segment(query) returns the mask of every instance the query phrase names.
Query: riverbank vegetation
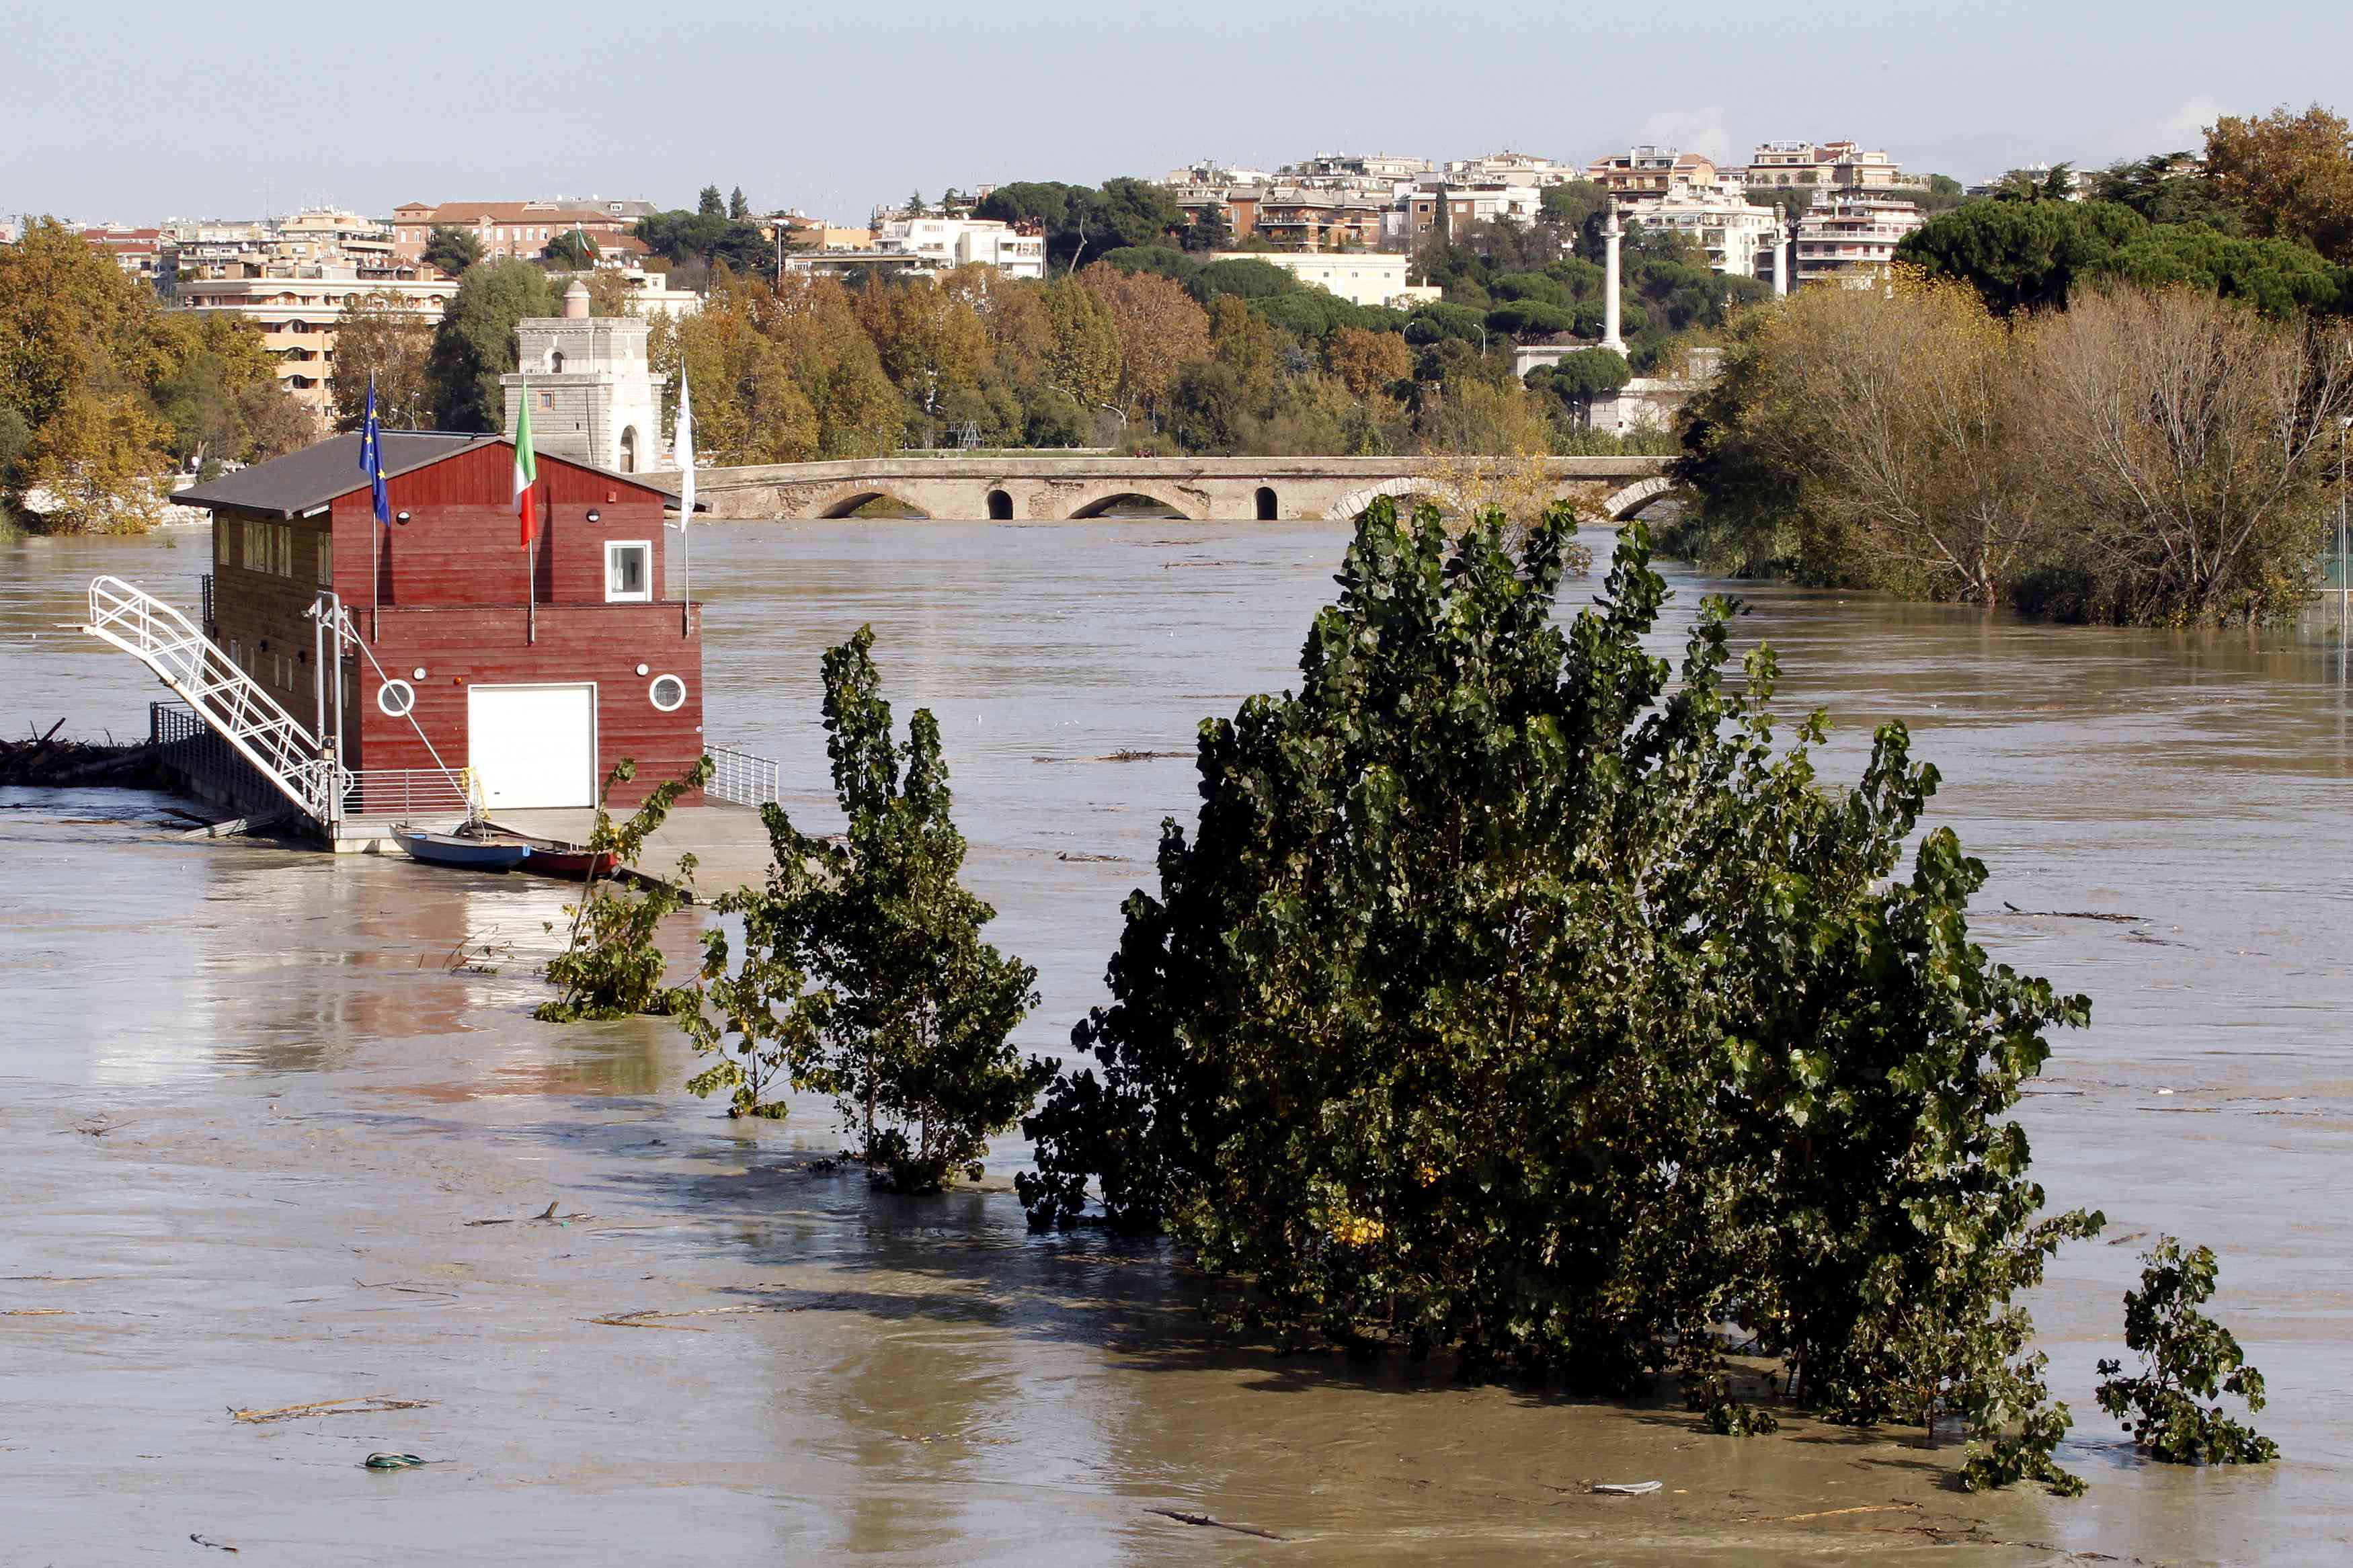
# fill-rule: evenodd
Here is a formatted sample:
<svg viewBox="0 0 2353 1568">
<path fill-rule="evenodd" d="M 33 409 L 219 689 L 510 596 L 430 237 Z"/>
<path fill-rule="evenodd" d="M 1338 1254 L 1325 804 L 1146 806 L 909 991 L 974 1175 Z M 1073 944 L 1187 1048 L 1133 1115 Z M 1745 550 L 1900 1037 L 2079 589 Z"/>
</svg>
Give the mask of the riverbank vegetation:
<svg viewBox="0 0 2353 1568">
<path fill-rule="evenodd" d="M 2031 1477 L 2072 1488 L 2049 1457 L 2069 1417 L 2047 1400 L 2019 1295 L 2096 1215 L 2047 1215 L 2011 1107 L 2048 1057 L 2050 1030 L 2084 1024 L 2089 1003 L 1989 961 L 1968 935 L 1967 903 L 1986 875 L 1947 829 L 1929 832 L 1899 878 L 1898 858 L 1937 782 L 1899 723 L 1883 726 L 1857 789 L 1826 789 L 1812 772 L 1819 713 L 1778 741 L 1769 649 L 1732 666 L 1730 603 L 1709 600 L 1676 668 L 1643 651 L 1665 594 L 1639 524 L 1623 534 L 1600 599 L 1564 626 L 1552 618 L 1571 519 L 1562 508 L 1513 555 L 1493 515 L 1451 544 L 1435 511 L 1401 521 L 1386 500 L 1368 512 L 1303 656 L 1300 689 L 1202 726 L 1198 825 L 1164 826 L 1157 893 L 1133 894 L 1103 1006 L 1072 1035 L 1092 1064 L 1060 1075 L 1026 1126 L 1038 1165 L 1018 1180 L 1035 1225 L 1068 1225 L 1091 1210 L 1118 1230 L 1169 1233 L 1201 1268 L 1229 1282 L 1229 1316 L 1282 1342 L 1451 1353 L 1472 1375 L 1510 1372 L 1618 1394 L 1673 1369 L 1725 1431 L 1752 1425 L 1723 1391 L 1722 1330 L 1787 1362 L 1792 1396 L 1837 1420 L 1965 1430 L 1972 1485 Z"/>
<path fill-rule="evenodd" d="M 2104 1380 L 2095 1394 L 2102 1409 L 2120 1420 L 2138 1448 L 2162 1462 L 2188 1464 L 2266 1463 L 2277 1458 L 2277 1445 L 2224 1414 L 2219 1401 L 2224 1394 L 2241 1400 L 2251 1414 L 2265 1407 L 2265 1386 L 2261 1372 L 2248 1363 L 2236 1336 L 2198 1310 L 2213 1296 L 2219 1268 L 2213 1252 L 2202 1246 L 2187 1250 L 2168 1236 L 2145 1256 L 2140 1288 L 2125 1295 L 2126 1348 L 2143 1362 L 2141 1374 L 2125 1378 L 2119 1360 L 2102 1360 L 2096 1369 Z"/>
<path fill-rule="evenodd" d="M 667 961 L 656 941 L 664 919 L 691 902 L 692 856 L 683 856 L 669 879 L 629 879 L 590 872 L 577 903 L 565 908 L 568 922 L 564 950 L 550 962 L 544 976 L 559 994 L 533 1012 L 543 1021 L 565 1022 L 648 1015 L 679 1016 L 696 1003 L 692 987 L 664 984 Z M 624 757 L 614 765 L 600 790 L 595 823 L 586 847 L 595 856 L 609 857 L 615 871 L 634 872 L 652 835 L 658 831 L 681 795 L 704 787 L 714 770 L 712 759 L 705 755 L 680 777 L 657 785 L 630 816 L 616 824 L 607 805 L 613 787 L 635 778 L 635 760 Z"/>
<path fill-rule="evenodd" d="M 0 521 L 30 531 L 70 533 L 142 531 L 159 520 L 174 470 L 216 471 L 224 461 L 252 461 L 290 451 L 311 439 L 311 422 L 275 380 L 275 362 L 254 335 L 235 321 L 164 310 L 152 288 L 132 279 L 76 231 L 47 219 L 32 223 L 17 244 L 0 247 Z"/>
<path fill-rule="evenodd" d="M 2160 625 L 2250 624 L 2291 616 L 2309 599 L 2345 477 L 2345 424 L 2353 407 L 2353 143 L 2341 119 L 2318 110 L 2217 122 L 2202 162 L 2177 153 L 2109 170 L 2088 202 L 2065 199 L 2063 177 L 2016 185 L 1938 216 L 1900 245 L 1895 277 L 1877 289 L 1810 289 L 1733 322 L 1721 376 L 1684 410 L 1678 473 L 1695 500 L 1672 526 L 1666 546 L 1711 568 L 2012 607 L 2049 618 Z"/>
</svg>

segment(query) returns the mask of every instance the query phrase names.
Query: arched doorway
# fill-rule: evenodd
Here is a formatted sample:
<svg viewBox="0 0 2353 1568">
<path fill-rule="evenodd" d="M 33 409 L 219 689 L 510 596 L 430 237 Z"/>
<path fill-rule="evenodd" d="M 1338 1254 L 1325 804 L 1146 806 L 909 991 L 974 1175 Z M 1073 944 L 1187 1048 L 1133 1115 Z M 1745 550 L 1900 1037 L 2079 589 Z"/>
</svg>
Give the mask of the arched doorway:
<svg viewBox="0 0 2353 1568">
<path fill-rule="evenodd" d="M 987 492 L 987 516 L 992 521 L 1010 521 L 1014 515 L 1012 499 L 1007 491 L 1001 489 L 993 489 Z"/>
<path fill-rule="evenodd" d="M 623 473 L 634 473 L 637 469 L 638 436 L 634 426 L 626 427 L 620 437 L 618 470 Z"/>
<path fill-rule="evenodd" d="M 1274 521 L 1279 517 L 1277 494 L 1271 487 L 1261 486 L 1255 491 L 1255 516 L 1258 521 Z"/>
</svg>

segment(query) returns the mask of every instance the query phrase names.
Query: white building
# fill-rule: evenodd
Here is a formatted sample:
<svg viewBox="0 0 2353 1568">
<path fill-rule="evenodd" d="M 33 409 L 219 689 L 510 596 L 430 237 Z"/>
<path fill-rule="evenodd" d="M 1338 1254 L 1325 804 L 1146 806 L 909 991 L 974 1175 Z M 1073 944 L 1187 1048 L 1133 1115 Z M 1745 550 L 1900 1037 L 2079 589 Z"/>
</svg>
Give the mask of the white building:
<svg viewBox="0 0 2353 1568">
<path fill-rule="evenodd" d="M 991 266 L 1007 278 L 1044 279 L 1046 268 L 1043 236 L 1021 231 L 1001 221 L 939 216 L 901 218 L 882 224 L 872 247 L 876 252 L 902 258 L 930 271 L 971 265 Z"/>
<path fill-rule="evenodd" d="M 1271 251 L 1212 252 L 1209 261 L 1254 260 L 1282 268 L 1304 283 L 1314 285 L 1356 305 L 1382 306 L 1395 303 L 1403 310 L 1440 292 L 1428 287 L 1415 289 L 1408 287 L 1409 257 L 1383 252 L 1318 253 Z"/>
<path fill-rule="evenodd" d="M 1557 163 L 1544 157 L 1507 150 L 1479 158 L 1447 162 L 1442 171 L 1450 184 L 1491 184 L 1543 186 L 1587 178 L 1584 168 Z"/>
<path fill-rule="evenodd" d="M 1757 205 L 1738 196 L 1727 196 L 1690 186 L 1678 186 L 1664 196 L 1635 207 L 1632 216 L 1646 227 L 1671 229 L 1706 251 L 1711 269 L 1719 274 L 1771 280 L 1774 237 L 1780 233 L 1781 216 L 1778 208 Z"/>
<path fill-rule="evenodd" d="M 659 393 L 666 377 L 650 374 L 647 351 L 649 322 L 640 316 L 591 317 L 588 290 L 576 278 L 565 292 L 562 318 L 525 318 L 518 323 L 519 372 L 503 375 L 505 430 L 515 430 L 523 399 L 530 398 L 534 448 L 625 474 L 656 468 L 660 453 Z"/>
<path fill-rule="evenodd" d="M 1907 235 L 1922 227 L 1926 220 L 1913 203 L 1875 197 L 1841 197 L 1815 205 L 1799 223 L 1796 240 L 1796 286 L 1831 282 L 1850 287 L 1865 287 L 1887 275 L 1896 245 Z"/>
</svg>

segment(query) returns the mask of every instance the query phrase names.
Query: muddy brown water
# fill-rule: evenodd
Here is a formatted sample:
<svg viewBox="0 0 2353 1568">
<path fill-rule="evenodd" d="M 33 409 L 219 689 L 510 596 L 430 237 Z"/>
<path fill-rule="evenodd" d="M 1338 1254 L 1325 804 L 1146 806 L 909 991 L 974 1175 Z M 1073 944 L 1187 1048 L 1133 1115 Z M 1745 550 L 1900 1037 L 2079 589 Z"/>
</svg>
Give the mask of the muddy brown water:
<svg viewBox="0 0 2353 1568">
<path fill-rule="evenodd" d="M 984 1191 L 904 1201 L 812 1165 L 839 1142 L 822 1104 L 747 1129 L 681 1092 L 687 1053 L 650 1023 L 548 1027 L 527 1017 L 561 891 L 542 883 L 174 837 L 163 796 L 0 791 L 0 1563 L 191 1561 L 227 1544 L 245 1561 L 850 1561 L 921 1563 L 1956 1561 L 2336 1562 L 2348 1555 L 2353 1275 L 2341 1197 L 2353 1111 L 2347 1024 L 2353 710 L 2327 627 L 2252 637 L 2036 628 L 1966 611 L 1767 586 L 1743 630 L 1780 648 L 1790 706 L 1825 705 L 1841 727 L 1828 765 L 1851 775 L 1871 724 L 1902 714 L 1946 779 L 1935 810 L 1991 868 L 1975 930 L 1996 954 L 2094 996 L 2094 1026 L 2067 1037 L 2024 1115 L 2052 1202 L 2105 1208 L 2107 1236 L 2063 1253 L 2033 1305 L 2092 1493 L 2076 1502 L 1953 1491 L 1954 1448 L 1794 1422 L 1770 1438 L 1706 1437 L 1677 1408 L 1596 1405 L 1231 1345 L 1206 1332 L 1159 1250 L 1027 1233 L 1006 1184 L 1028 1150 L 1000 1140 Z M 1187 752 L 1196 721 L 1285 683 L 1345 540 L 1330 525 L 731 523 L 696 532 L 693 587 L 709 607 L 710 731 L 782 761 L 797 811 L 829 821 L 818 708 L 819 650 L 871 620 L 890 697 L 937 711 L 995 939 L 1039 966 L 1044 1000 L 1021 1039 L 1053 1053 L 1099 987 L 1124 892 L 1147 879 L 1158 821 L 1196 805 L 1189 758 L 1097 762 L 1123 750 Z M 2145 1239 L 2165 1230 L 2216 1245 L 2225 1269 L 2218 1309 L 2270 1377 L 2279 1466 L 2213 1474 L 2137 1464 L 2089 1397 Z M 66 631 L 90 574 L 112 571 L 191 606 L 207 535 L 180 528 L 144 540 L 0 546 L 0 723 L 138 734 L 156 685 L 128 658 Z M 241 1421 L 230 1415 L 365 1394 L 419 1401 L 416 1408 Z M 1675 570 L 1672 647 L 1705 583 Z M 369 1472 L 370 1451 L 418 1453 L 423 1470 Z M 1595 1497 L 1593 1483 L 1652 1479 L 1650 1498 Z M 449 964 L 470 942 L 495 973 Z M 2004 910 L 2132 914 L 2104 922 Z"/>
</svg>

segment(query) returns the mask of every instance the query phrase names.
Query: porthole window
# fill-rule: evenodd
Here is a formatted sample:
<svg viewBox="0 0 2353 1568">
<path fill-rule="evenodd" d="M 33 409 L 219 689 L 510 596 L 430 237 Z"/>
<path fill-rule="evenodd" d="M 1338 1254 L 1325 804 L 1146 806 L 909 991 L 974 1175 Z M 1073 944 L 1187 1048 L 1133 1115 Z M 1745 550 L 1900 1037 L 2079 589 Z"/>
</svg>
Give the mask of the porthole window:
<svg viewBox="0 0 2353 1568">
<path fill-rule="evenodd" d="M 651 703 L 659 710 L 666 712 L 673 711 L 681 707 L 686 700 L 687 690 L 682 679 L 671 674 L 665 674 L 656 678 L 650 684 L 649 693 Z"/>
<path fill-rule="evenodd" d="M 379 689 L 377 700 L 380 709 L 386 716 L 400 717 L 407 716 L 414 708 L 416 698 L 415 689 L 406 681 L 395 679 L 385 682 Z"/>
</svg>

